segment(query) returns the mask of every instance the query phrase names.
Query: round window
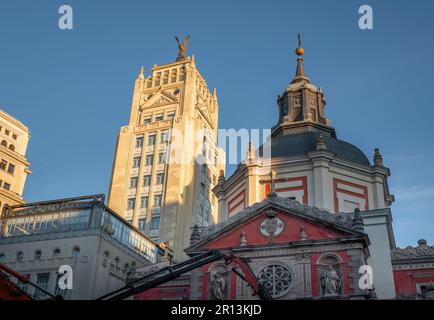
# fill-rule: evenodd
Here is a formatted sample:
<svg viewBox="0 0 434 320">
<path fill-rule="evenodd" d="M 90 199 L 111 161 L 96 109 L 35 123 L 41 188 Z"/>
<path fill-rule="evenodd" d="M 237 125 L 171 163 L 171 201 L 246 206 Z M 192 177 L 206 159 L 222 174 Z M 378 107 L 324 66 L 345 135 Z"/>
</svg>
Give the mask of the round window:
<svg viewBox="0 0 434 320">
<path fill-rule="evenodd" d="M 282 296 L 289 291 L 292 279 L 292 275 L 288 269 L 281 265 L 269 265 L 264 268 L 259 272 L 258 279 L 261 284 L 266 288 L 273 298 L 277 298 Z"/>
</svg>

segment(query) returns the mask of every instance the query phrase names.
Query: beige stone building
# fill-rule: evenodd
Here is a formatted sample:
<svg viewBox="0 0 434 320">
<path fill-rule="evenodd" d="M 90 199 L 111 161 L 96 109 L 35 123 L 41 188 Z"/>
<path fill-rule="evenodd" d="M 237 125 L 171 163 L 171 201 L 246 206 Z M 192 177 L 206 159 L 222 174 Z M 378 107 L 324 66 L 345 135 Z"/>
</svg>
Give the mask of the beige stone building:
<svg viewBox="0 0 434 320">
<path fill-rule="evenodd" d="M 27 175 L 32 172 L 29 169 L 29 163 L 25 156 L 30 134 L 28 128 L 19 121 L 4 111 L 0 109 L 0 212 L 3 212 L 4 205 L 15 205 L 24 203 L 22 195 Z"/>
<path fill-rule="evenodd" d="M 196 68 L 194 56 L 188 57 L 181 56 L 173 63 L 153 67 L 150 75 L 145 78 L 143 66 L 135 82 L 129 124 L 121 128 L 118 138 L 107 205 L 156 241 L 166 241 L 174 251 L 174 256 L 179 259 L 183 257 L 183 249 L 188 246 L 192 225 L 211 225 L 218 222 L 217 200 L 211 191 L 218 183 L 218 174 L 224 167 L 224 151 L 217 146 L 218 106 L 216 90 L 210 91 L 204 79 Z"/>
</svg>

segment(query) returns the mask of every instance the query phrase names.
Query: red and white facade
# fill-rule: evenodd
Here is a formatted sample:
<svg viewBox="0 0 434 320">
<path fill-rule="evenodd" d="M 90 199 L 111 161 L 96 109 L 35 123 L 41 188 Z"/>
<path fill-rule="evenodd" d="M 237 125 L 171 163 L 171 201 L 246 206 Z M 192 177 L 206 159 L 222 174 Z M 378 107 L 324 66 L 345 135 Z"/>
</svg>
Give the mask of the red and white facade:
<svg viewBox="0 0 434 320">
<path fill-rule="evenodd" d="M 207 228 L 201 228 L 200 239 L 184 251 L 191 257 L 211 249 L 216 249 L 222 252 L 230 252 L 249 259 L 249 264 L 258 279 L 266 286 L 274 299 L 365 299 L 369 290 L 361 290 L 358 285 L 358 269 L 365 264 L 369 256 L 369 241 L 366 234 L 355 229 L 349 216 L 338 216 L 324 211 L 314 210 L 295 201 L 276 196 L 266 198 L 260 203 L 238 213 L 225 223 Z M 193 271 L 188 275 L 189 280 L 180 285 L 185 278 L 137 295 L 135 299 L 159 299 L 170 298 L 200 300 L 213 299 L 213 276 L 217 273 L 221 274 L 224 280 L 223 291 L 223 298 L 233 300 L 255 299 L 250 288 L 221 260 L 206 265 Z M 337 292 L 327 293 L 324 278 L 331 267 L 337 274 Z M 266 226 L 270 223 L 279 226 L 271 233 Z"/>
</svg>

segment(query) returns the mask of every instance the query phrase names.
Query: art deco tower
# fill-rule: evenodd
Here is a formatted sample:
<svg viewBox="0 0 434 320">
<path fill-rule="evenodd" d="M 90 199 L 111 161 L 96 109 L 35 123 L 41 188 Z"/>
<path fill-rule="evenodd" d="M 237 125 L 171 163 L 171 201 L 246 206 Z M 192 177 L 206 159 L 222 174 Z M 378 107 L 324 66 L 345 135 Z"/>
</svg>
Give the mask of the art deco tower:
<svg viewBox="0 0 434 320">
<path fill-rule="evenodd" d="M 143 66 L 135 82 L 129 124 L 121 128 L 118 137 L 108 200 L 108 206 L 140 229 L 154 240 L 161 242 L 167 241 L 177 259 L 183 257 L 183 249 L 188 246 L 192 226 L 214 224 L 219 220 L 217 214 L 217 201 L 210 190 L 216 185 L 219 171 L 224 168 L 223 151 L 217 147 L 218 105 L 216 91 L 210 92 L 208 86 L 196 67 L 194 56 L 185 57 L 186 40 L 183 46 L 179 45 L 179 55 L 175 62 L 153 67 L 150 75 L 145 78 Z"/>
</svg>

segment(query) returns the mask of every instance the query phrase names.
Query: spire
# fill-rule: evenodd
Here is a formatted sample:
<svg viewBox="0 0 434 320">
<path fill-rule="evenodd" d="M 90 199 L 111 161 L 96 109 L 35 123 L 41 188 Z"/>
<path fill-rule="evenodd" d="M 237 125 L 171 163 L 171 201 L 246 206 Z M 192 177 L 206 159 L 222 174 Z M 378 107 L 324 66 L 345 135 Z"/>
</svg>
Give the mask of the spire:
<svg viewBox="0 0 434 320">
<path fill-rule="evenodd" d="M 247 159 L 249 160 L 253 160 L 255 157 L 255 153 L 252 142 L 250 141 L 249 140 L 247 154 Z"/>
<path fill-rule="evenodd" d="M 306 132 L 317 132 L 327 136 L 335 137 L 336 135 L 333 127 L 331 127 L 331 123 L 325 116 L 325 107 L 326 103 L 324 97 L 324 92 L 312 83 L 305 73 L 303 62 L 303 58 L 304 50 L 302 46 L 300 33 L 298 36 L 298 46 L 295 51 L 297 55 L 297 67 L 295 76 L 289 85 L 286 85 L 283 94 L 279 95 L 277 101 L 279 112 L 279 119 L 277 125 L 272 128 L 272 137 L 283 134 Z M 319 148 L 326 148 L 320 140 Z"/>
<path fill-rule="evenodd" d="M 375 148 L 374 153 L 374 165 L 379 166 L 383 166 L 383 158 L 380 152 L 379 148 Z"/>
<path fill-rule="evenodd" d="M 295 51 L 295 52 L 298 56 L 297 61 L 297 67 L 295 77 L 292 82 L 293 83 L 298 82 L 303 80 L 309 83 L 309 78 L 305 75 L 302 55 L 304 54 L 304 50 L 301 46 L 301 36 L 302 35 L 298 34 L 298 46 Z"/>
<path fill-rule="evenodd" d="M 144 67 L 142 66 L 139 73 L 138 78 L 140 79 L 144 79 Z"/>
</svg>

